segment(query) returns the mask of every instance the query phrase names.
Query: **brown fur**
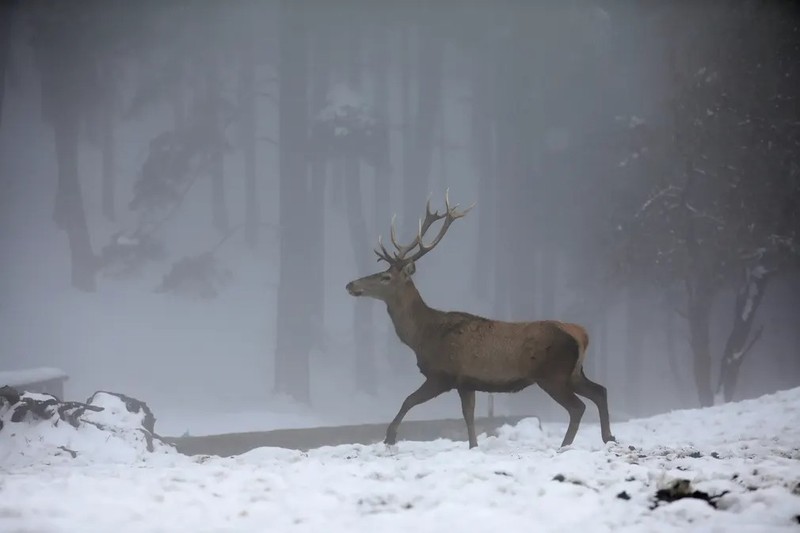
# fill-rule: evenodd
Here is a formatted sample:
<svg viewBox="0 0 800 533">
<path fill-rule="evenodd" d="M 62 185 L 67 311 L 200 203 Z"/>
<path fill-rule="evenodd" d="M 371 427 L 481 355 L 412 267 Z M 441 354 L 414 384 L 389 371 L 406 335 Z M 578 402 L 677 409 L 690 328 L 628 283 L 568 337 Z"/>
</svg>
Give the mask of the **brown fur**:
<svg viewBox="0 0 800 533">
<path fill-rule="evenodd" d="M 419 369 L 426 379 L 422 386 L 408 397 L 387 430 L 386 443 L 395 443 L 397 427 L 409 409 L 449 390 L 457 389 L 462 398 L 462 408 L 468 428 L 470 447 L 477 446 L 474 429 L 474 392 L 516 392 L 537 383 L 570 412 L 570 424 L 561 446 L 568 445 L 573 440 L 585 407 L 574 393 L 589 397 L 597 404 L 600 412 L 603 441 L 613 440 L 609 425 L 605 388 L 588 380 L 583 373 L 582 366 L 589 336 L 584 328 L 576 324 L 553 321 L 519 322 L 503 322 L 461 312 L 445 312 L 429 307 L 423 300 L 411 279 L 413 264 L 393 264 L 387 270 L 349 283 L 347 289 L 354 296 L 370 296 L 384 301 L 399 338 L 415 352 Z"/>
</svg>

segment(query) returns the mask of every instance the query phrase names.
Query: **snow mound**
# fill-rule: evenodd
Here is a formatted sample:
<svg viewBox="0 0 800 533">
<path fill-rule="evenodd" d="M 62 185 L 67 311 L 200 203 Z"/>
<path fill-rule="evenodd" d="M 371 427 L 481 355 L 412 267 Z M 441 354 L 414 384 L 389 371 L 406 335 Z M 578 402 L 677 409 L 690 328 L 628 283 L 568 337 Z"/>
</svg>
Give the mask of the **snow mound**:
<svg viewBox="0 0 800 533">
<path fill-rule="evenodd" d="M 44 464 L 133 463 L 143 462 L 161 456 L 178 454 L 174 447 L 163 442 L 154 431 L 155 418 L 145 403 L 122 394 L 97 391 L 85 404 L 78 402 L 61 402 L 52 395 L 26 392 L 19 393 L 8 387 L 4 387 L 0 396 L 0 465 L 8 468 Z"/>
<path fill-rule="evenodd" d="M 800 458 L 800 387 L 751 399 L 700 409 L 677 410 L 644 419 L 632 420 L 619 426 L 618 438 L 622 437 L 622 441 L 649 447 L 692 449 L 713 448 L 718 454 L 734 456 L 750 449 L 760 448 L 781 456 Z"/>
</svg>

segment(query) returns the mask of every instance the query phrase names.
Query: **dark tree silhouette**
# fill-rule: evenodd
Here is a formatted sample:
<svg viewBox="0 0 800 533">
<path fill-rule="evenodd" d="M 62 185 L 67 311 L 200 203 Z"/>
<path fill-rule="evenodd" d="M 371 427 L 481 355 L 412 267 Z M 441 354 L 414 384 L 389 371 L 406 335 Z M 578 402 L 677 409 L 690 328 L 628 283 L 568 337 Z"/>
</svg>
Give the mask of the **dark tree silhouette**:
<svg viewBox="0 0 800 533">
<path fill-rule="evenodd" d="M 277 336 L 275 358 L 275 391 L 287 394 L 304 403 L 310 403 L 310 385 L 309 381 L 311 337 L 308 333 L 308 318 L 311 313 L 307 283 L 308 249 L 321 245 L 321 235 L 313 241 L 308 241 L 308 217 L 312 206 L 306 185 L 308 176 L 308 90 L 307 73 L 308 57 L 307 42 L 308 36 L 307 21 L 302 8 L 294 0 L 282 0 L 280 5 L 279 116 L 280 224 L 280 280 L 278 290 Z"/>
</svg>

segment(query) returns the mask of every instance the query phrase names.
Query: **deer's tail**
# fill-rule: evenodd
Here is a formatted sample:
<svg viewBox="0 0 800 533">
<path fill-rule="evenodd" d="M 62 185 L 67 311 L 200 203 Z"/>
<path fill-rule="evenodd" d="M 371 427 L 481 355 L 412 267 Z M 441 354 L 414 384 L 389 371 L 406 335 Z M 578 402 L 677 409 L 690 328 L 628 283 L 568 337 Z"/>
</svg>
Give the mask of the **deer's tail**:
<svg viewBox="0 0 800 533">
<path fill-rule="evenodd" d="M 586 351 L 589 344 L 589 338 L 587 330 L 578 324 L 561 322 L 560 325 L 561 329 L 573 337 L 578 344 L 579 350 L 579 354 L 578 359 L 572 373 L 572 379 L 580 378 L 582 374 Z"/>
</svg>

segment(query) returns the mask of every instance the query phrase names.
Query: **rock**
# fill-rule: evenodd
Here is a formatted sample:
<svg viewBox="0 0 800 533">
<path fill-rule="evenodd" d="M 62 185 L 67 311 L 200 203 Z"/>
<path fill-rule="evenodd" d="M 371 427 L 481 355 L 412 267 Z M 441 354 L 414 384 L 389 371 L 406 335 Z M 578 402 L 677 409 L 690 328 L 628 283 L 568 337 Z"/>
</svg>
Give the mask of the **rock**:
<svg viewBox="0 0 800 533">
<path fill-rule="evenodd" d="M 685 479 L 674 480 L 668 487 L 657 490 L 655 497 L 656 501 L 651 506 L 651 510 L 659 506 L 660 503 L 670 503 L 685 498 L 691 498 L 705 501 L 714 508 L 717 509 L 717 500 L 729 492 L 725 491 L 717 495 L 711 495 L 701 491 L 693 490 L 690 481 Z"/>
<path fill-rule="evenodd" d="M 17 390 L 10 386 L 7 385 L 0 387 L 0 400 L 2 400 L 10 405 L 17 404 L 20 400 L 20 394 Z"/>
</svg>

